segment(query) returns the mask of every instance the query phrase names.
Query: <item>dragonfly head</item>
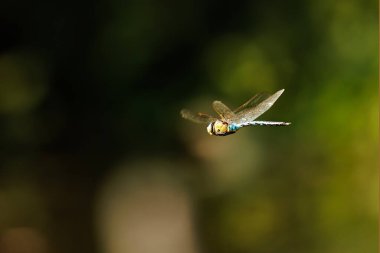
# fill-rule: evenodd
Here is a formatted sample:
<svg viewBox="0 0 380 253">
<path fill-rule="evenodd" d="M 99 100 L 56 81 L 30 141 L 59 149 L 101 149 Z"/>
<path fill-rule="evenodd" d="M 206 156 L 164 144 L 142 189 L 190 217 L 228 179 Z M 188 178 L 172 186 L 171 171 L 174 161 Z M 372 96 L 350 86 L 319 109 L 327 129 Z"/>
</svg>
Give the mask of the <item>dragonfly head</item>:
<svg viewBox="0 0 380 253">
<path fill-rule="evenodd" d="M 221 120 L 216 120 L 216 121 L 209 124 L 207 128 L 207 132 L 211 135 L 227 135 L 228 133 L 228 124 L 227 122 L 219 121 Z"/>
<path fill-rule="evenodd" d="M 207 131 L 209 135 L 213 135 L 212 131 L 214 122 L 210 123 L 207 127 Z"/>
</svg>

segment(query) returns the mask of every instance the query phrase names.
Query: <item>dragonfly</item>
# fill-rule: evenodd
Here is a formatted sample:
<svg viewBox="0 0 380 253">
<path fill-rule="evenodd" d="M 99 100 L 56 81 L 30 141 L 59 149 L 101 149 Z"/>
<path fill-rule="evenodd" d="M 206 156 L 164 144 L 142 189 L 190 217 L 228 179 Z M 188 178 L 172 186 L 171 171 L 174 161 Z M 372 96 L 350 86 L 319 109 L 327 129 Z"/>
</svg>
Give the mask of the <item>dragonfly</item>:
<svg viewBox="0 0 380 253">
<path fill-rule="evenodd" d="M 271 95 L 270 94 L 262 93 L 257 94 L 242 105 L 233 111 L 223 103 L 220 101 L 215 101 L 211 104 L 213 108 L 219 116 L 219 118 L 214 117 L 204 113 L 194 113 L 186 109 L 182 109 L 180 113 L 183 118 L 196 123 L 208 123 L 207 130 L 208 134 L 216 136 L 226 136 L 235 133 L 240 129 L 247 126 L 263 125 L 266 126 L 286 126 L 292 124 L 289 122 L 265 121 L 257 121 L 256 119 L 272 107 L 272 106 L 285 90 L 283 89 Z"/>
</svg>

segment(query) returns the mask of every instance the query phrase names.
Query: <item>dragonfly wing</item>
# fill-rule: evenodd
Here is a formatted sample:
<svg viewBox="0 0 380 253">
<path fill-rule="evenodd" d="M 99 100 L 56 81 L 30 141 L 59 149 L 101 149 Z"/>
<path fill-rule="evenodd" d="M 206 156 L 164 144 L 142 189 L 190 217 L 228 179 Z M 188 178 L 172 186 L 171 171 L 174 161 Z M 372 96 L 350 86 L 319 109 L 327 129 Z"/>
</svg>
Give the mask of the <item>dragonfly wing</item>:
<svg viewBox="0 0 380 253">
<path fill-rule="evenodd" d="M 236 115 L 235 114 L 233 111 L 220 101 L 214 101 L 212 104 L 213 108 L 220 116 L 223 120 L 229 121 L 234 118 L 235 118 Z"/>
<path fill-rule="evenodd" d="M 267 93 L 258 93 L 242 105 L 236 109 L 234 111 L 235 114 L 237 114 L 243 110 L 245 109 L 254 107 L 265 100 L 271 96 L 271 94 Z"/>
<path fill-rule="evenodd" d="M 202 124 L 203 123 L 210 123 L 216 120 L 217 119 L 209 115 L 202 113 L 196 113 L 196 114 L 186 109 L 182 109 L 180 113 L 183 118 L 194 122 Z"/>
<path fill-rule="evenodd" d="M 284 91 L 284 89 L 278 91 L 272 95 L 262 101 L 256 105 L 247 106 L 247 107 L 239 112 L 238 111 L 237 118 L 237 123 L 242 124 L 242 123 L 252 121 L 261 115 L 269 109 L 276 101 L 281 95 Z"/>
</svg>

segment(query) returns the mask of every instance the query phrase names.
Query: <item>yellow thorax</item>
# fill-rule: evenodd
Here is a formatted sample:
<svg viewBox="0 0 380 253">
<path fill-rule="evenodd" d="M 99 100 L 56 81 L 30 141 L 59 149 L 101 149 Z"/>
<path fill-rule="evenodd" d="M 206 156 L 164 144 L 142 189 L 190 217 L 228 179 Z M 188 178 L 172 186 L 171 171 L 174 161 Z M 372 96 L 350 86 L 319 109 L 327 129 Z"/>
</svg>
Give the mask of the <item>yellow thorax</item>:
<svg viewBox="0 0 380 253">
<path fill-rule="evenodd" d="M 214 133 L 218 135 L 221 134 L 225 134 L 228 130 L 228 124 L 224 122 L 217 120 L 214 124 Z"/>
</svg>

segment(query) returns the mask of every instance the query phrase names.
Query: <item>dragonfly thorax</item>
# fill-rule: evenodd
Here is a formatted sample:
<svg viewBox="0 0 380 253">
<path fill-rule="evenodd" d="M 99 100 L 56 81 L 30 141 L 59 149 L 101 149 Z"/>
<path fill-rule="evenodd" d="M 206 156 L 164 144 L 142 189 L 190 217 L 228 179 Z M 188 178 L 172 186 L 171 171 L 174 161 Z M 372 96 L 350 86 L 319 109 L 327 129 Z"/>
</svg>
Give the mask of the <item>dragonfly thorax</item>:
<svg viewBox="0 0 380 253">
<path fill-rule="evenodd" d="M 228 135 L 234 133 L 237 129 L 236 130 L 234 129 L 231 131 L 229 123 L 220 120 L 216 120 L 216 121 L 210 123 L 207 128 L 207 132 L 211 135 L 223 136 Z"/>
</svg>

